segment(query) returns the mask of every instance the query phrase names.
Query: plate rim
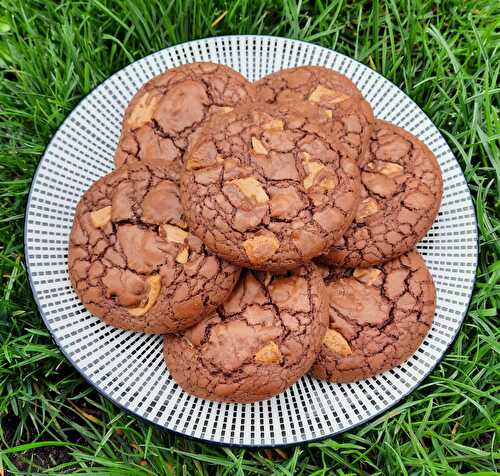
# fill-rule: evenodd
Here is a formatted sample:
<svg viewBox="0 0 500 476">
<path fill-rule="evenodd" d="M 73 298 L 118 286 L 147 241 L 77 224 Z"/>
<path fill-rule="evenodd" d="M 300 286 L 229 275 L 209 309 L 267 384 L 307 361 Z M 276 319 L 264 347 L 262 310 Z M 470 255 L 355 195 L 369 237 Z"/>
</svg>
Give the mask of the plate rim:
<svg viewBox="0 0 500 476">
<path fill-rule="evenodd" d="M 455 342 L 463 327 L 470 308 L 477 281 L 477 273 L 479 256 L 480 234 L 478 228 L 477 213 L 469 184 L 460 163 L 440 130 L 425 112 L 408 94 L 392 81 L 376 70 L 372 70 L 394 86 L 405 95 L 432 124 L 456 161 L 469 192 L 468 200 L 472 208 L 474 219 L 474 258 L 473 267 L 475 271 L 465 309 L 458 326 L 451 340 L 439 357 L 417 383 L 404 392 L 387 407 L 348 427 L 330 433 L 326 435 L 294 442 L 271 444 L 259 444 L 227 443 L 222 441 L 193 436 L 164 426 L 146 418 L 118 402 L 89 378 L 61 345 L 48 324 L 47 318 L 43 310 L 34 285 L 30 262 L 28 239 L 28 220 L 34 186 L 47 152 L 60 130 L 79 109 L 86 98 L 125 69 L 138 62 L 154 56 L 163 51 L 191 43 L 197 43 L 209 40 L 240 38 L 270 38 L 287 42 L 303 43 L 332 52 L 364 67 L 371 68 L 357 60 L 333 49 L 308 41 L 280 36 L 246 34 L 212 36 L 176 43 L 137 59 L 117 70 L 82 96 L 78 102 L 71 110 L 55 130 L 43 151 L 33 174 L 25 209 L 25 214 L 23 230 L 24 258 L 31 292 L 39 313 L 53 341 L 65 358 L 84 380 L 102 396 L 110 401 L 126 414 L 133 416 L 145 424 L 190 440 L 215 446 L 235 448 L 283 448 L 308 444 L 325 440 L 354 430 L 373 421 L 392 410 L 424 383 L 442 361 Z"/>
</svg>

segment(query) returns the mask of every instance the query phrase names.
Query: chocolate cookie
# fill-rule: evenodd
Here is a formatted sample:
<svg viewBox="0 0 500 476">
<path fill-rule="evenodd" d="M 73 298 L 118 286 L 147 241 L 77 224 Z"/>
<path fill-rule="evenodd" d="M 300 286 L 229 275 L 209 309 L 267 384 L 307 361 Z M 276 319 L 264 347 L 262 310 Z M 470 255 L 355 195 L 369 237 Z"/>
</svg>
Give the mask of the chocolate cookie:
<svg viewBox="0 0 500 476">
<path fill-rule="evenodd" d="M 434 315 L 436 300 L 435 290 L 432 278 L 423 260 L 416 251 L 412 251 L 386 263 L 369 268 L 357 268 L 353 271 L 332 270 L 332 276 L 327 276 L 327 293 L 329 297 L 330 313 L 330 321 L 320 353 L 312 369 L 312 375 L 320 379 L 346 383 L 369 377 L 394 367 L 408 359 L 420 345 L 431 327 Z"/>
<path fill-rule="evenodd" d="M 210 253 L 198 238 L 187 231 L 180 202 L 178 186 L 173 179 L 168 162 L 156 161 L 124 165 L 95 183 L 83 196 L 77 207 L 73 226 L 70 236 L 68 258 L 70 280 L 85 307 L 91 312 L 113 326 L 131 330 L 161 333 L 183 330 L 196 323 L 229 296 L 239 276 L 239 269 Z"/>
<path fill-rule="evenodd" d="M 374 121 L 373 111 L 353 82 L 343 75 L 330 69 L 316 66 L 304 66 L 278 71 L 263 78 L 255 84 L 257 97 L 261 100 L 271 103 L 305 101 L 301 109 L 305 114 L 318 114 L 323 123 L 327 124 L 334 139 L 344 144 L 350 157 L 363 163 L 367 154 L 372 125 Z"/>
<path fill-rule="evenodd" d="M 168 368 L 172 376 L 183 389 L 196 396 L 212 400 L 236 402 L 251 402 L 268 398 L 285 390 L 309 370 L 321 346 L 328 322 L 327 304 L 324 284 L 316 265 L 308 264 L 284 275 L 272 275 L 268 273 L 245 271 L 229 299 L 217 309 L 216 313 L 187 331 L 182 335 L 170 335 L 165 337 L 164 354 Z"/>
<path fill-rule="evenodd" d="M 352 221 L 359 197 L 359 170 L 355 161 L 347 156 L 342 145 L 336 143 L 320 125 L 288 105 L 274 105 L 255 103 L 241 106 L 208 122 L 187 157 L 186 168 L 181 181 L 181 195 L 188 222 L 192 230 L 212 251 L 236 264 L 254 269 L 280 271 L 293 268 L 322 253 L 337 241 Z"/>
<path fill-rule="evenodd" d="M 370 146 L 369 160 L 361 167 L 361 179 L 362 183 L 361 200 L 354 221 L 341 240 L 333 245 L 329 252 L 320 259 L 326 263 L 343 267 L 364 267 L 387 261 L 412 249 L 431 226 L 438 212 L 441 201 L 443 187 L 440 167 L 435 157 L 429 149 L 413 135 L 392 124 L 378 120 L 375 125 Z"/>
<path fill-rule="evenodd" d="M 162 159 L 171 164 L 173 170 L 179 175 L 182 169 L 182 158 L 185 151 L 204 122 L 213 114 L 219 112 L 226 112 L 240 102 L 248 98 L 253 87 L 242 75 L 226 66 L 209 63 L 193 63 L 171 69 L 149 81 L 135 95 L 125 112 L 121 138 L 115 154 L 115 162 L 117 166 L 134 161 L 149 159 Z"/>
</svg>

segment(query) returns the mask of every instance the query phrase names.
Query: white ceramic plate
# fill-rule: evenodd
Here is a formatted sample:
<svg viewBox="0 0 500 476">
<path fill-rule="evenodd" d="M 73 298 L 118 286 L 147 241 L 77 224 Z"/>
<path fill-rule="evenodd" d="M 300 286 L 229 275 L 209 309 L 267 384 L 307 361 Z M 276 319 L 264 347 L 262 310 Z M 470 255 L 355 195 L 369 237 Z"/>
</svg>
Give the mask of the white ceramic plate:
<svg viewBox="0 0 500 476">
<path fill-rule="evenodd" d="M 472 200 L 464 177 L 457 161 L 438 130 L 418 106 L 396 86 L 369 68 L 343 55 L 316 45 L 282 38 L 257 36 L 230 36 L 189 42 L 168 48 L 135 62 L 113 75 L 83 99 L 59 128 L 44 153 L 33 181 L 27 209 L 25 228 L 26 257 L 32 289 L 41 314 L 56 343 L 68 359 L 89 383 L 117 405 L 149 422 L 190 437 L 216 443 L 250 446 L 296 444 L 333 435 L 350 429 L 382 413 L 415 389 L 440 361 L 459 330 L 467 310 L 474 284 L 477 259 L 477 228 Z M 269 400 L 252 404 L 228 404 L 211 402 L 188 395 L 172 380 L 162 360 L 162 337 L 114 329 L 98 320 L 85 310 L 70 285 L 67 269 L 67 245 L 75 207 L 82 194 L 93 182 L 113 169 L 113 154 L 119 137 L 122 115 L 127 104 L 139 87 L 153 76 L 177 65 L 196 61 L 209 61 L 229 65 L 253 81 L 276 70 L 301 65 L 320 65 L 340 71 L 354 81 L 372 106 L 376 116 L 401 126 L 420 138 L 438 157 L 444 179 L 444 196 L 438 219 L 418 247 L 433 275 L 437 289 L 437 308 L 433 327 L 423 344 L 408 362 L 381 375 L 352 384 L 329 384 L 306 376 L 284 393 Z"/>
</svg>

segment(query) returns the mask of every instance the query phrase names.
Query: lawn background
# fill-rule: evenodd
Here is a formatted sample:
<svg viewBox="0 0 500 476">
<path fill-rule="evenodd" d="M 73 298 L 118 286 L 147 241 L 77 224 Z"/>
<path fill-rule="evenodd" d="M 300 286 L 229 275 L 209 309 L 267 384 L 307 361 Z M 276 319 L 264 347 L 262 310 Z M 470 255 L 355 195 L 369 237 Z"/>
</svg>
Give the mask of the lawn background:
<svg viewBox="0 0 500 476">
<path fill-rule="evenodd" d="M 0 469 L 0 474 L 64 473 L 124 475 L 225 475 L 430 474 L 496 474 L 499 457 L 499 347 L 497 314 L 500 301 L 500 179 L 498 97 L 500 5 L 498 1 L 347 1 L 239 0 L 234 2 L 213 0 L 119 0 L 67 1 L 0 0 Z M 307 445 L 273 450 L 244 450 L 209 446 L 159 431 L 123 413 L 89 387 L 63 357 L 47 333 L 32 298 L 23 259 L 23 226 L 26 201 L 33 173 L 50 137 L 80 99 L 114 72 L 133 61 L 172 44 L 203 37 L 240 33 L 279 35 L 311 41 L 344 53 L 375 69 L 403 89 L 431 117 L 456 154 L 473 193 L 480 231 L 480 256 L 476 287 L 464 327 L 443 361 L 415 392 L 392 410 L 368 424 L 342 436 Z"/>
</svg>

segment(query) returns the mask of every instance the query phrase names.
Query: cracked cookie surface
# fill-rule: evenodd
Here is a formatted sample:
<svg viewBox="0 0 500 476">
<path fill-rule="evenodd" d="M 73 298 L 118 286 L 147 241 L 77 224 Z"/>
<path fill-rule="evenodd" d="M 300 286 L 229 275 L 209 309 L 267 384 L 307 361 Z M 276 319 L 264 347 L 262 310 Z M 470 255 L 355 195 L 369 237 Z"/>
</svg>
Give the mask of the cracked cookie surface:
<svg viewBox="0 0 500 476">
<path fill-rule="evenodd" d="M 329 264 L 348 268 L 371 265 L 387 261 L 412 249 L 433 224 L 440 206 L 443 189 L 442 177 L 439 165 L 434 155 L 424 144 L 411 134 L 396 126 L 378 119 L 375 125 L 371 142 L 369 159 L 361 168 L 361 199 L 353 222 L 344 235 L 320 260 Z"/>
<path fill-rule="evenodd" d="M 182 171 L 182 162 L 184 153 L 195 138 L 200 128 L 213 114 L 226 112 L 240 102 L 248 99 L 253 87 L 241 74 L 223 65 L 199 62 L 173 68 L 155 77 L 147 83 L 136 93 L 125 112 L 121 136 L 115 155 L 115 166 L 137 161 L 152 159 L 161 159 L 169 163 L 177 179 Z"/>
<path fill-rule="evenodd" d="M 165 336 L 164 354 L 168 369 L 175 380 L 184 390 L 196 396 L 212 400 L 235 402 L 251 402 L 268 398 L 285 390 L 309 370 L 321 346 L 328 321 L 327 305 L 324 282 L 317 267 L 311 263 L 283 275 L 260 272 L 244 271 L 236 287 L 228 300 L 221 305 L 213 315 L 182 334 Z"/>
<path fill-rule="evenodd" d="M 372 125 L 374 121 L 373 111 L 353 82 L 343 75 L 330 69 L 317 66 L 302 66 L 278 71 L 263 78 L 255 83 L 256 93 L 259 100 L 271 103 L 291 103 L 302 102 L 301 109 L 305 114 L 316 115 L 328 128 L 334 139 L 341 142 L 345 146 L 347 153 L 362 165 L 367 155 Z"/>
<path fill-rule="evenodd" d="M 181 181 L 181 195 L 188 222 L 192 230 L 212 251 L 236 264 L 254 269 L 280 271 L 293 268 L 324 252 L 339 239 L 352 221 L 359 199 L 359 169 L 355 161 L 346 154 L 342 145 L 335 142 L 320 124 L 304 116 L 290 105 L 255 103 L 240 106 L 208 123 L 186 158 L 186 168 Z"/>
<path fill-rule="evenodd" d="M 324 267 L 329 305 L 330 322 L 319 355 L 311 370 L 312 375 L 317 378 L 339 383 L 347 383 L 366 378 L 393 368 L 408 359 L 419 347 L 432 325 L 436 303 L 436 294 L 432 278 L 423 260 L 415 249 L 395 259 L 370 268 L 357 268 L 353 271 Z"/>
<path fill-rule="evenodd" d="M 212 312 L 231 292 L 239 276 L 240 269 L 210 253 L 197 237 L 188 232 L 180 201 L 179 190 L 169 166 L 163 161 L 152 161 L 122 166 L 93 184 L 83 196 L 76 209 L 74 222 L 69 241 L 68 260 L 70 282 L 86 308 L 92 313 L 115 327 L 139 331 L 161 333 L 183 330 L 196 323 L 208 313 Z"/>
</svg>

